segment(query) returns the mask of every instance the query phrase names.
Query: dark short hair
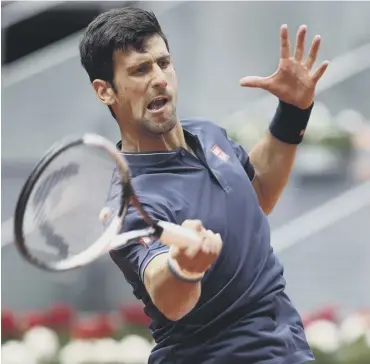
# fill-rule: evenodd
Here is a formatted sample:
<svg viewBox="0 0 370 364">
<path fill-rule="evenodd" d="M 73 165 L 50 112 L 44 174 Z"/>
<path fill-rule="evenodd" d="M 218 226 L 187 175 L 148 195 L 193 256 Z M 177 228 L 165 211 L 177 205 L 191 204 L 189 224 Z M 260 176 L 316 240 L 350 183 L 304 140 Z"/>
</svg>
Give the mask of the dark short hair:
<svg viewBox="0 0 370 364">
<path fill-rule="evenodd" d="M 125 51 L 132 48 L 140 52 L 145 52 L 145 41 L 150 37 L 154 35 L 159 35 L 164 41 L 168 50 L 169 50 L 168 42 L 154 13 L 138 8 L 124 7 L 117 9 L 113 9 L 101 14 L 92 21 L 87 27 L 79 47 L 81 63 L 92 82 L 96 79 L 101 79 L 110 83 L 114 89 L 114 67 L 113 56 L 116 51 Z M 115 116 L 110 107 L 111 115 Z"/>
</svg>

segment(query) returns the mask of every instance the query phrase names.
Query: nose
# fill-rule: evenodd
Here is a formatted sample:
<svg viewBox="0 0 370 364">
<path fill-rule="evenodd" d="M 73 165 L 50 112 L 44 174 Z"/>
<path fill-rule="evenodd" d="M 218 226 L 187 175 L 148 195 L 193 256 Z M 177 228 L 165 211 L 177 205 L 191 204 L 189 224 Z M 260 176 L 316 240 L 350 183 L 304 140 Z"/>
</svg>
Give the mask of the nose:
<svg viewBox="0 0 370 364">
<path fill-rule="evenodd" d="M 161 80 L 163 81 L 158 82 L 158 86 L 162 88 L 165 88 L 167 86 L 167 82 L 165 80 Z"/>
<path fill-rule="evenodd" d="M 161 68 L 157 65 L 153 68 L 155 68 L 154 73 L 153 86 L 156 87 L 162 88 L 166 88 L 168 83 L 167 82 L 165 78 L 165 76 Z"/>
</svg>

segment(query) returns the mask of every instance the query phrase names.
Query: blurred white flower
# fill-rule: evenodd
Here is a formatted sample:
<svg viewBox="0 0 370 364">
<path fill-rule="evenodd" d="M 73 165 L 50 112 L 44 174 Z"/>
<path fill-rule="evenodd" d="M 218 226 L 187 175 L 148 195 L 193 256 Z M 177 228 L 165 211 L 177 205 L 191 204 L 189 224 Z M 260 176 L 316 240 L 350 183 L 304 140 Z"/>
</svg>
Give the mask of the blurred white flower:
<svg viewBox="0 0 370 364">
<path fill-rule="evenodd" d="M 122 339 L 119 346 L 120 353 L 122 362 L 126 364 L 147 364 L 152 349 L 152 345 L 145 339 L 140 336 L 136 335 L 129 335 Z"/>
<path fill-rule="evenodd" d="M 308 326 L 305 330 L 307 339 L 311 347 L 319 350 L 325 353 L 329 354 L 334 352 L 339 349 L 340 345 L 338 330 L 337 326 L 333 322 L 326 320 L 317 320 L 308 325 Z"/>
<path fill-rule="evenodd" d="M 339 331 L 340 338 L 344 343 L 349 344 L 353 343 L 365 335 L 367 330 L 367 323 L 364 316 L 358 313 L 354 313 L 345 318 L 342 322 L 340 326 Z"/>
<path fill-rule="evenodd" d="M 2 345 L 1 350 L 1 364 L 38 364 L 37 358 L 30 348 L 22 342 L 14 340 L 11 340 Z"/>
<path fill-rule="evenodd" d="M 86 340 L 73 340 L 68 343 L 65 347 L 63 347 L 59 354 L 59 360 L 61 364 L 84 364 L 89 363 L 92 355 L 93 349 L 93 342 Z"/>
<path fill-rule="evenodd" d="M 48 328 L 40 326 L 32 328 L 25 333 L 23 337 L 23 342 L 36 354 L 37 358 L 40 363 L 48 362 L 56 358 L 57 353 L 59 349 L 59 340 L 57 334 L 52 330 Z"/>
<path fill-rule="evenodd" d="M 111 338 L 105 338 L 98 340 L 94 341 L 92 346 L 91 357 L 89 363 L 100 364 L 105 363 L 103 364 L 123 362 L 122 361 L 120 349 L 120 343 Z"/>
<path fill-rule="evenodd" d="M 355 133 L 361 131 L 365 123 L 364 117 L 359 111 L 352 109 L 344 109 L 340 111 L 336 117 L 336 122 L 342 129 L 347 131 L 351 133 Z"/>
</svg>

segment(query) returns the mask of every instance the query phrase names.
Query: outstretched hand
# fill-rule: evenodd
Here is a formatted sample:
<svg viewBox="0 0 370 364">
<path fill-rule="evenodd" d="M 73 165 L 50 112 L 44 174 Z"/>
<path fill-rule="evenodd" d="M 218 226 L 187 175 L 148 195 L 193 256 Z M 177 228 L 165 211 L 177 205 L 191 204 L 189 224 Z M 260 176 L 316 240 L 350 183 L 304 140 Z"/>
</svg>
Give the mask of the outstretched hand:
<svg viewBox="0 0 370 364">
<path fill-rule="evenodd" d="M 301 109 L 307 109 L 313 103 L 316 85 L 323 75 L 329 64 L 326 60 L 314 71 L 312 69 L 317 57 L 321 40 L 321 36 L 315 36 L 312 42 L 307 58 L 304 58 L 304 46 L 307 29 L 304 25 L 300 26 L 296 38 L 296 47 L 293 57 L 291 54 L 291 49 L 287 25 L 282 25 L 280 31 L 280 60 L 278 68 L 276 72 L 270 76 L 266 77 L 247 76 L 240 80 L 240 85 L 244 87 L 251 87 L 264 89 L 286 103 L 291 104 Z"/>
</svg>

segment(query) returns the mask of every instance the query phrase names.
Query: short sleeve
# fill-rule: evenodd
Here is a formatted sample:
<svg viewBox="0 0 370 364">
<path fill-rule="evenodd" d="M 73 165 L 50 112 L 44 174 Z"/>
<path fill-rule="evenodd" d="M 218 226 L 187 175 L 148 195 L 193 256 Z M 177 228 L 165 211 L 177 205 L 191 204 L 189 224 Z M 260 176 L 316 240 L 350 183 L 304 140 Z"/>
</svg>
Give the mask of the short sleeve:
<svg viewBox="0 0 370 364">
<path fill-rule="evenodd" d="M 228 137 L 225 129 L 223 129 L 223 134 L 227 137 L 228 141 L 232 148 L 235 154 L 239 160 L 247 174 L 251 182 L 254 180 L 255 176 L 255 171 L 254 167 L 250 161 L 250 160 L 249 156 L 247 152 L 240 144 L 233 140 Z"/>
<path fill-rule="evenodd" d="M 147 266 L 152 259 L 158 255 L 169 251 L 169 247 L 156 240 L 147 242 L 144 237 L 143 241 L 137 240 L 132 240 L 125 245 L 110 251 L 111 258 L 123 273 L 127 281 L 133 286 L 135 295 L 141 295 L 139 288 L 143 288 L 144 278 L 144 273 Z M 135 207 L 129 206 L 122 228 L 122 233 L 135 230 L 147 228 L 148 226 L 145 222 L 140 214 Z M 167 221 L 171 221 L 164 208 L 152 204 L 147 201 L 150 199 L 143 197 L 139 198 L 145 211 L 154 219 Z M 119 183 L 113 180 L 107 199 L 106 206 L 110 208 L 114 215 L 117 213 L 120 205 L 121 189 Z"/>
<path fill-rule="evenodd" d="M 116 264 L 130 281 L 138 279 L 144 284 L 144 273 L 147 266 L 153 258 L 160 254 L 166 253 L 169 251 L 169 247 L 163 244 L 158 240 L 150 241 L 146 241 L 144 237 L 142 240 L 132 240 L 127 244 L 110 252 L 110 256 Z M 142 229 L 148 227 L 137 210 L 136 208 L 130 206 L 124 220 L 122 232 L 125 232 Z M 154 212 L 153 207 L 145 203 L 142 203 L 144 209 L 153 219 L 169 221 L 168 217 L 157 207 Z"/>
</svg>

